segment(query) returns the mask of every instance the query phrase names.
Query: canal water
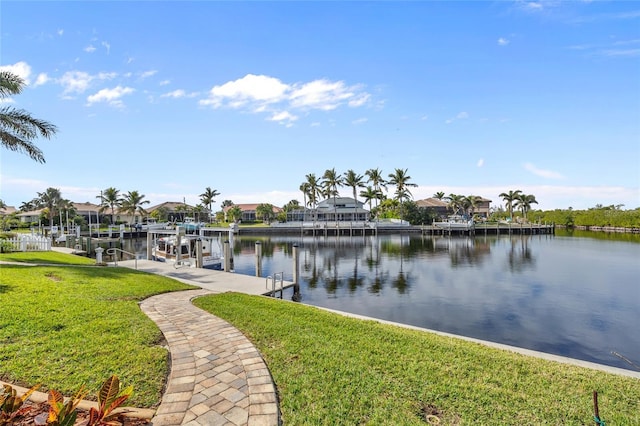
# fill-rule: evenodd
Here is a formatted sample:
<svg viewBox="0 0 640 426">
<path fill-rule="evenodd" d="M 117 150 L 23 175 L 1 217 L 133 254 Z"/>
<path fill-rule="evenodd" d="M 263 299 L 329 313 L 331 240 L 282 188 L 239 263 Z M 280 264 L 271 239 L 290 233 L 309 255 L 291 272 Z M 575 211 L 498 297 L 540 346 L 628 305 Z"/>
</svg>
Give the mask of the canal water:
<svg viewBox="0 0 640 426">
<path fill-rule="evenodd" d="M 298 246 L 300 261 L 301 302 L 308 304 L 574 358 L 634 370 L 640 370 L 640 236 L 589 233 L 561 234 L 554 235 L 452 237 L 442 236 L 400 235 L 319 237 L 283 236 L 236 236 L 233 245 L 235 273 L 256 275 L 255 243 L 260 240 L 262 253 L 260 277 L 282 272 L 285 280 L 291 280 L 293 273 L 293 244 Z M 129 249 L 142 254 L 146 251 L 146 239 L 128 241 Z M 283 295 L 290 299 L 294 295 L 291 289 Z"/>
</svg>

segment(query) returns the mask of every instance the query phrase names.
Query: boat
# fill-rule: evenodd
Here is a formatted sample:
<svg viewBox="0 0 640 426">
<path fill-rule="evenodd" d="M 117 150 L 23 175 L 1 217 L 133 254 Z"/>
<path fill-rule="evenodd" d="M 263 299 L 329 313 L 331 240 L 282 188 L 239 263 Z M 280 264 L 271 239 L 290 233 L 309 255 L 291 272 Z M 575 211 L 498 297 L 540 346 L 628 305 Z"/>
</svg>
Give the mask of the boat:
<svg viewBox="0 0 640 426">
<path fill-rule="evenodd" d="M 149 230 L 168 229 L 172 223 L 168 222 L 158 222 L 154 219 L 149 217 L 146 221 L 141 224 L 141 230 L 147 231 Z"/>
<path fill-rule="evenodd" d="M 183 222 L 178 223 L 177 225 L 182 227 L 188 232 L 196 232 L 201 228 L 205 227 L 206 224 L 202 222 L 196 222 L 194 218 L 192 217 L 185 217 Z"/>
<path fill-rule="evenodd" d="M 434 221 L 433 224 L 435 226 L 442 229 L 449 230 L 466 231 L 474 229 L 474 222 L 472 218 L 467 218 L 466 216 L 458 215 L 450 215 L 445 219 L 441 221 Z"/>
<path fill-rule="evenodd" d="M 176 267 L 180 266 L 201 267 L 217 270 L 222 270 L 222 263 L 223 259 L 220 253 L 213 251 L 212 246 L 213 240 L 196 235 L 184 235 L 180 238 L 179 251 L 178 249 L 177 238 L 175 235 L 156 239 L 152 251 L 152 259 L 157 261 L 174 263 Z M 197 257 L 197 245 L 199 240 L 202 244 L 202 265 L 198 265 Z M 177 255 L 179 252 L 179 261 Z"/>
</svg>

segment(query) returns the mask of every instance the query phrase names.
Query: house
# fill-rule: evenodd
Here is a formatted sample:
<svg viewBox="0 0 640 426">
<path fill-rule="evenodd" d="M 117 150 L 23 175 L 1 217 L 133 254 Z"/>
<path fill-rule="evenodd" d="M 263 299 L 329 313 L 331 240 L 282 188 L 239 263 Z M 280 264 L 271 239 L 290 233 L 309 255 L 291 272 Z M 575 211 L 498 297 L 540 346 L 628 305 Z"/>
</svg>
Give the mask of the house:
<svg viewBox="0 0 640 426">
<path fill-rule="evenodd" d="M 415 202 L 418 207 L 420 207 L 432 210 L 434 213 L 441 217 L 445 217 L 451 213 L 449 210 L 448 203 L 444 201 L 437 198 L 429 198 L 418 200 Z"/>
<path fill-rule="evenodd" d="M 8 216 L 19 211 L 13 206 L 5 206 L 0 208 L 0 216 Z"/>
<path fill-rule="evenodd" d="M 416 201 L 417 206 L 431 209 L 439 216 L 443 218 L 451 214 L 452 212 L 449 208 L 449 203 L 436 198 L 429 198 Z M 474 210 L 474 215 L 484 217 L 488 217 L 490 213 L 490 206 L 491 200 L 482 197 L 478 197 L 477 204 Z"/>
<path fill-rule="evenodd" d="M 363 208 L 364 203 L 349 197 L 338 197 L 334 198 L 329 198 L 320 202 L 315 209 L 315 220 L 320 221 L 368 221 L 370 217 L 370 212 Z"/>
<path fill-rule="evenodd" d="M 235 204 L 231 206 L 227 206 L 223 208 L 225 215 L 225 220 L 227 220 L 228 222 L 227 213 L 231 208 L 237 207 L 241 209 L 242 215 L 240 219 L 242 221 L 251 221 L 262 220 L 262 218 L 258 218 L 256 214 L 257 207 L 262 203 L 257 204 Z M 272 205 L 273 209 L 272 210 L 275 216 L 276 215 L 284 210 L 280 208 Z"/>
<path fill-rule="evenodd" d="M 194 216 L 194 207 L 183 202 L 163 202 L 163 203 L 153 206 L 145 208 L 145 210 L 150 217 L 155 211 L 159 219 L 163 221 L 179 222 L 184 221 L 185 216 Z M 207 217 L 208 211 L 201 212 L 203 217 Z M 195 218 L 199 221 L 202 218 Z M 140 219 L 139 215 L 137 219 Z"/>
</svg>

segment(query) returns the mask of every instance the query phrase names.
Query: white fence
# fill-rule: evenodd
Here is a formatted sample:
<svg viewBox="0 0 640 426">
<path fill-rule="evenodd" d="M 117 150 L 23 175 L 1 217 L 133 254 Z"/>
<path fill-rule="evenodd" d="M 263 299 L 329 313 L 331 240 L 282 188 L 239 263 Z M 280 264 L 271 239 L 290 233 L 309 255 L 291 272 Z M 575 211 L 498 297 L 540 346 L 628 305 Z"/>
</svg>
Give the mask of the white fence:
<svg viewBox="0 0 640 426">
<path fill-rule="evenodd" d="M 30 251 L 47 251 L 51 250 L 52 240 L 46 237 L 33 235 L 22 235 L 11 239 L 6 239 L 0 240 L 2 243 L 2 251 L 6 252 L 15 251 L 19 251 L 23 252 Z"/>
</svg>

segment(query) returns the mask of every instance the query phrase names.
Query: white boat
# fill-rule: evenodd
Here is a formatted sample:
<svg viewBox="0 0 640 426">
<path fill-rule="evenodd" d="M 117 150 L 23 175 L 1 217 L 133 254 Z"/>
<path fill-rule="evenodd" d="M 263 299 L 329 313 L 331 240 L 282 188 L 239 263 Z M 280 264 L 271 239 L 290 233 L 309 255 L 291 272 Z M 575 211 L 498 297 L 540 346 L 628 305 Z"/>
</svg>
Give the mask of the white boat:
<svg viewBox="0 0 640 426">
<path fill-rule="evenodd" d="M 205 227 L 206 224 L 202 222 L 196 222 L 194 218 L 192 217 L 185 217 L 184 221 L 176 225 L 183 227 L 187 232 L 195 232 L 199 230 L 201 228 Z"/>
<path fill-rule="evenodd" d="M 177 236 L 162 237 L 157 239 L 152 249 L 152 259 L 158 261 L 174 263 L 176 267 L 180 266 L 201 267 L 218 270 L 222 270 L 222 257 L 220 253 L 213 250 L 212 246 L 213 240 L 205 238 L 196 235 L 183 235 L 180 240 L 180 248 L 177 247 Z M 202 265 L 197 265 L 197 242 L 202 241 Z M 179 265 L 177 262 L 178 256 L 179 252 Z"/>
<path fill-rule="evenodd" d="M 141 226 L 141 230 L 145 230 L 146 231 L 151 230 L 166 229 L 171 225 L 170 222 L 158 222 L 154 219 L 149 218 L 146 222 L 143 222 Z"/>
<path fill-rule="evenodd" d="M 449 215 L 446 220 L 438 221 L 434 221 L 433 225 L 439 228 L 447 230 L 460 230 L 465 231 L 469 230 L 474 229 L 474 222 L 472 218 L 470 219 L 464 216 L 460 215 Z"/>
</svg>

